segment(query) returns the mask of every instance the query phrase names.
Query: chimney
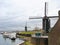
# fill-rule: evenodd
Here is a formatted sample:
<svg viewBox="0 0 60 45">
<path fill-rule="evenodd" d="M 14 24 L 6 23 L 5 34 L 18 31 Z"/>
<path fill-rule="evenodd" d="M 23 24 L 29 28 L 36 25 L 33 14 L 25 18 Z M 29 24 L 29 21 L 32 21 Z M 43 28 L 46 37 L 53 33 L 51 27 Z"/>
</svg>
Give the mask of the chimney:
<svg viewBox="0 0 60 45">
<path fill-rule="evenodd" d="M 59 20 L 60 18 L 60 11 L 59 9 L 58 16 L 59 14 Z"/>
</svg>

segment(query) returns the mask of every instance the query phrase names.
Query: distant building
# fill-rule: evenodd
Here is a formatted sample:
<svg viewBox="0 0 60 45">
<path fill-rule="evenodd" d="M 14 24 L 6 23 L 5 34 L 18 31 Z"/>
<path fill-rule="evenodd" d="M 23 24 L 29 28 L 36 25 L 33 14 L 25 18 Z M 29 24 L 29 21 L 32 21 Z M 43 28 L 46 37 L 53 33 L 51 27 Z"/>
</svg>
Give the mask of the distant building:
<svg viewBox="0 0 60 45">
<path fill-rule="evenodd" d="M 59 18 L 57 22 L 54 27 L 53 27 L 49 33 L 48 44 L 51 45 L 60 45 L 60 11 L 57 13 L 59 14 Z"/>
</svg>

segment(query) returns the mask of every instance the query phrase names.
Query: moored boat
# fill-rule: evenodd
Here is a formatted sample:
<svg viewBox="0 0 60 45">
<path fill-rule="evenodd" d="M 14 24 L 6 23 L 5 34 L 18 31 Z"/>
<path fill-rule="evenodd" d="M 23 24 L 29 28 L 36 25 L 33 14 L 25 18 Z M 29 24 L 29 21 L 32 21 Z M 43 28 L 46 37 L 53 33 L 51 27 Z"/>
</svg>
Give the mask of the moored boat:
<svg viewBox="0 0 60 45">
<path fill-rule="evenodd" d="M 9 36 L 10 34 L 6 32 L 4 33 L 3 34 L 4 39 L 5 38 L 9 38 Z"/>
<path fill-rule="evenodd" d="M 9 37 L 11 40 L 15 40 L 16 38 L 16 33 L 11 33 L 9 36 Z"/>
</svg>

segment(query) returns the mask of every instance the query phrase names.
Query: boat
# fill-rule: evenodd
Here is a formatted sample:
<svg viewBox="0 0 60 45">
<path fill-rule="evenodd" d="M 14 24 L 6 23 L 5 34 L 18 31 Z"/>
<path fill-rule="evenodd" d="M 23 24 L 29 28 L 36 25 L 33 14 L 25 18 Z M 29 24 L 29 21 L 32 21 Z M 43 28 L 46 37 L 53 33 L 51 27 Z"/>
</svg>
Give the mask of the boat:
<svg viewBox="0 0 60 45">
<path fill-rule="evenodd" d="M 9 36 L 10 34 L 6 32 L 4 32 L 3 35 L 4 38 L 9 38 Z"/>
<path fill-rule="evenodd" d="M 4 32 L 1 32 L 2 35 Z"/>
<path fill-rule="evenodd" d="M 9 37 L 11 40 L 15 40 L 16 38 L 16 33 L 11 33 L 9 36 Z"/>
</svg>

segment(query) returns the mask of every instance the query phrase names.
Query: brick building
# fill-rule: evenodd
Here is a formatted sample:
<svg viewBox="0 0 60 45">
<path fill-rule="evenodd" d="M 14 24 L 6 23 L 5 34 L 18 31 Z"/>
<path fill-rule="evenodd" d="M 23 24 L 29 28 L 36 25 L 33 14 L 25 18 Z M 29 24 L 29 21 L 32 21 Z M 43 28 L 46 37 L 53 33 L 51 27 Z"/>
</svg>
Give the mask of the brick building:
<svg viewBox="0 0 60 45">
<path fill-rule="evenodd" d="M 60 45 L 60 11 L 57 13 L 59 14 L 59 18 L 57 22 L 54 26 L 49 33 L 49 35 L 48 42 L 49 40 L 48 44 L 51 45 Z"/>
</svg>

